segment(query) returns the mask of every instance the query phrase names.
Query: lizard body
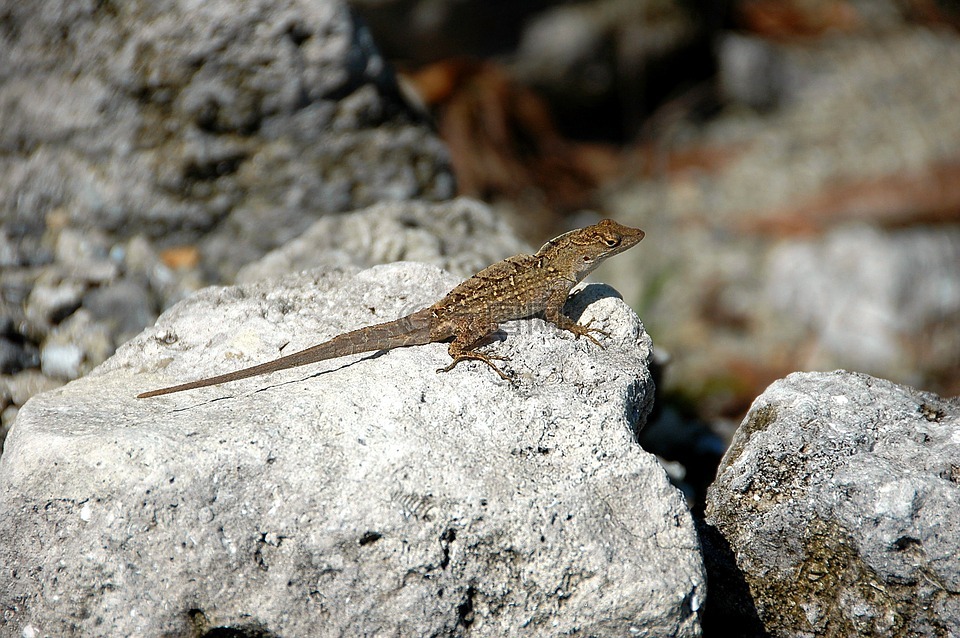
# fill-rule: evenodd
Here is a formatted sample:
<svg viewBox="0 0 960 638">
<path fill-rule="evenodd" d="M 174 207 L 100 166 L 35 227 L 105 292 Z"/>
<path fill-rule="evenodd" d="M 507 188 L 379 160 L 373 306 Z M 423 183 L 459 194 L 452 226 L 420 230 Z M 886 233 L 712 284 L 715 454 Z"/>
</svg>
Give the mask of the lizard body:
<svg viewBox="0 0 960 638">
<path fill-rule="evenodd" d="M 599 330 L 578 324 L 561 313 L 571 288 L 606 259 L 633 246 L 644 237 L 643 231 L 621 225 L 611 220 L 604 220 L 594 225 L 569 232 L 549 241 L 535 255 L 517 255 L 491 265 L 457 286 L 435 304 L 396 320 L 350 331 L 318 345 L 257 365 L 228 373 L 139 394 L 138 399 L 214 385 L 353 354 L 447 341 L 452 363 L 438 371 L 448 371 L 464 360 L 482 360 L 504 379 L 511 380 L 493 361 L 502 358 L 480 352 L 476 348 L 505 321 L 540 316 L 561 328 L 600 344 L 591 333 L 606 334 Z"/>
</svg>

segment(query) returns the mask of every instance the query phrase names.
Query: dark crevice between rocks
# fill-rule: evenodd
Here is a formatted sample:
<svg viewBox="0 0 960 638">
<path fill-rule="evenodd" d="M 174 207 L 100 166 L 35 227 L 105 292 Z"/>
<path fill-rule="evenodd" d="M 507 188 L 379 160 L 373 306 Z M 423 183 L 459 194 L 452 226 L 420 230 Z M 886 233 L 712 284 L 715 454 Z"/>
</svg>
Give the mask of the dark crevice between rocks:
<svg viewBox="0 0 960 638">
<path fill-rule="evenodd" d="M 440 540 L 442 555 L 440 566 L 441 569 L 446 569 L 450 561 L 450 546 L 456 538 L 456 531 L 452 528 L 447 528 L 441 536 Z"/>
<path fill-rule="evenodd" d="M 751 593 L 743 573 L 736 563 L 734 552 L 727 541 L 718 530 L 701 519 L 695 519 L 696 527 L 701 546 L 707 578 L 707 596 L 701 618 L 701 624 L 704 636 L 720 636 L 729 635 L 730 627 L 736 627 L 736 635 L 746 638 L 765 638 L 769 635 L 760 619 Z"/>
<path fill-rule="evenodd" d="M 212 159 L 208 161 L 191 161 L 184 167 L 183 174 L 184 179 L 187 183 L 210 181 L 236 173 L 241 165 L 246 159 L 246 155 L 242 153 L 235 153 Z"/>
<path fill-rule="evenodd" d="M 378 532 L 374 531 L 366 531 L 360 538 L 358 542 L 359 546 L 364 546 L 372 544 L 376 542 L 382 538 L 382 534 Z"/>
<path fill-rule="evenodd" d="M 476 591 L 473 586 L 469 586 L 466 591 L 463 599 L 457 608 L 457 625 L 464 628 L 469 628 L 472 624 L 474 620 L 474 605 L 473 600 L 476 595 Z"/>
<path fill-rule="evenodd" d="M 257 541 L 254 553 L 254 559 L 259 569 L 263 571 L 268 571 L 269 567 L 265 561 L 263 556 L 262 549 L 266 543 L 265 534 L 261 534 L 260 538 Z"/>
<path fill-rule="evenodd" d="M 287 37 L 296 47 L 300 47 L 313 36 L 311 30 L 300 23 L 296 22 L 289 26 L 285 34 Z"/>
<path fill-rule="evenodd" d="M 195 638 L 278 638 L 277 634 L 266 629 L 261 623 L 255 622 L 232 626 L 211 626 L 206 614 L 200 609 L 190 609 L 187 613 L 193 629 L 192 634 Z"/>
</svg>

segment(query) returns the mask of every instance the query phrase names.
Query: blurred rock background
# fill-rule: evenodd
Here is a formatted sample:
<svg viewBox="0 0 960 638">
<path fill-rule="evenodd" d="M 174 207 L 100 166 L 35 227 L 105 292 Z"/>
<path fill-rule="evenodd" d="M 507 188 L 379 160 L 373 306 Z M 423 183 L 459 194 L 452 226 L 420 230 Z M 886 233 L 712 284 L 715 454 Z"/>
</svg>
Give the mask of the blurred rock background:
<svg viewBox="0 0 960 638">
<path fill-rule="evenodd" d="M 606 215 L 648 231 L 644 243 L 596 275 L 619 289 L 645 322 L 663 362 L 657 418 L 644 433 L 646 447 L 659 453 L 697 504 L 735 425 L 766 384 L 795 370 L 855 369 L 950 396 L 960 392 L 960 3 L 953 0 L 607 0 L 495 3 L 472 0 L 356 0 L 350 4 L 285 0 L 255 6 L 213 2 L 199 8 L 173 2 L 1 4 L 0 67 L 0 438 L 28 397 L 86 373 L 170 305 L 203 285 L 233 282 L 240 270 L 299 237 L 319 219 L 388 201 L 444 202 L 458 193 L 487 201 L 531 245 Z M 398 228 L 422 227 L 418 213 L 397 212 Z M 401 247 L 368 253 L 398 258 L 423 253 Z M 492 222 L 478 224 L 454 215 L 463 234 Z"/>
</svg>

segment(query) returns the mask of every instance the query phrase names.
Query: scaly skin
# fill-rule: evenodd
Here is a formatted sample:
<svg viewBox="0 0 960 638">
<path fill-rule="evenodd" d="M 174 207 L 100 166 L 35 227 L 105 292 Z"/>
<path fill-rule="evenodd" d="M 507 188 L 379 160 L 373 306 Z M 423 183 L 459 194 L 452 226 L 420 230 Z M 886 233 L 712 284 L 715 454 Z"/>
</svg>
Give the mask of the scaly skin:
<svg viewBox="0 0 960 638">
<path fill-rule="evenodd" d="M 326 342 L 271 361 L 229 373 L 138 394 L 139 399 L 219 384 L 353 354 L 447 341 L 452 363 L 438 371 L 449 371 L 463 360 L 478 360 L 484 362 L 504 379 L 511 380 L 494 362 L 503 358 L 480 352 L 477 348 L 506 321 L 540 316 L 559 327 L 600 345 L 593 333 L 605 335 L 603 331 L 578 324 L 561 313 L 571 288 L 607 259 L 636 245 L 644 236 L 643 231 L 621 225 L 611 220 L 603 220 L 595 225 L 568 232 L 548 242 L 534 255 L 518 255 L 489 266 L 456 287 L 442 299 L 429 307 L 393 321 L 363 328 L 342 334 Z"/>
</svg>

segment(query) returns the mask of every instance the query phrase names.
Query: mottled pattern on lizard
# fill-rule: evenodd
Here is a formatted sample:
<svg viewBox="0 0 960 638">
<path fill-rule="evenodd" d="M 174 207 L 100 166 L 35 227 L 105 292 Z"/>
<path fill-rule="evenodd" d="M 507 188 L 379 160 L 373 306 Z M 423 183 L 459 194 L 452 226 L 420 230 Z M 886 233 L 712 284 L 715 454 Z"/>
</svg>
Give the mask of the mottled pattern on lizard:
<svg viewBox="0 0 960 638">
<path fill-rule="evenodd" d="M 578 324 L 563 314 L 562 309 L 571 288 L 585 277 L 606 259 L 636 245 L 644 236 L 643 231 L 625 226 L 611 220 L 603 220 L 595 225 L 571 231 L 549 241 L 535 255 L 517 255 L 491 265 L 454 288 L 443 298 L 429 307 L 393 321 L 362 328 L 342 334 L 326 342 L 280 358 L 233 372 L 139 394 L 139 399 L 219 384 L 352 354 L 449 341 L 448 352 L 453 362 L 437 371 L 450 371 L 463 360 L 476 360 L 484 362 L 503 379 L 511 379 L 495 362 L 503 357 L 483 353 L 478 348 L 503 322 L 539 316 L 561 328 L 599 344 L 594 334 L 606 335 L 603 331 Z"/>
</svg>

